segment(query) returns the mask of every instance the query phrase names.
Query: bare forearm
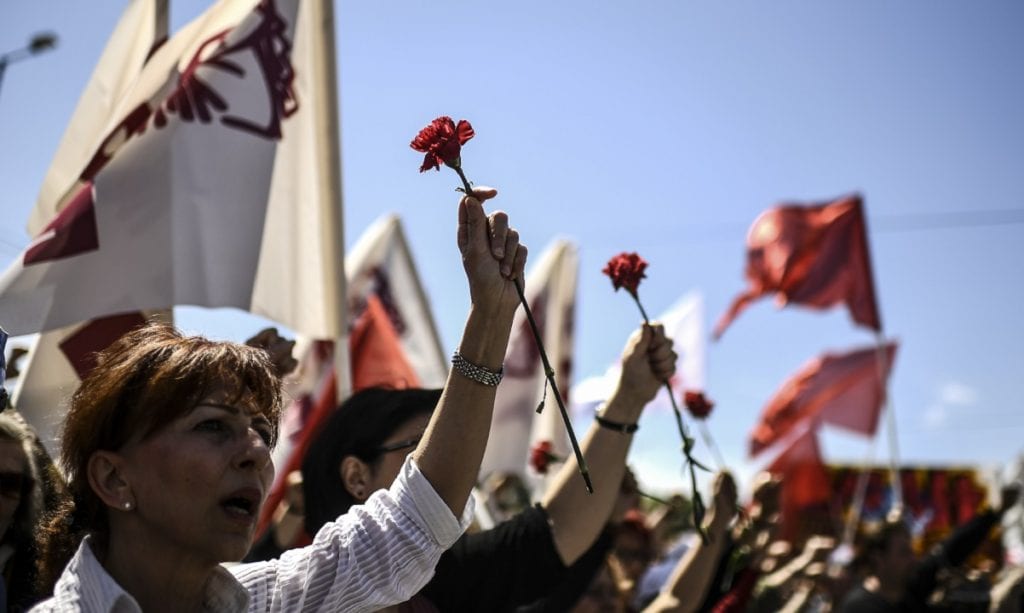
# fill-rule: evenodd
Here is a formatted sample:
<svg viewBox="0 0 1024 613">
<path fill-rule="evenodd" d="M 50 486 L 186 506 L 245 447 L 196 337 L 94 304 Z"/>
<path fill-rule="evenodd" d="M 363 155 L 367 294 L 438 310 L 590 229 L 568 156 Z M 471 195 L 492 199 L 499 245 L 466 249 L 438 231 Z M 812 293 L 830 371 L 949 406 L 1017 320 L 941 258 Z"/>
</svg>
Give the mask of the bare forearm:
<svg viewBox="0 0 1024 613">
<path fill-rule="evenodd" d="M 594 542 L 607 522 L 616 501 L 625 472 L 625 460 L 634 436 L 598 426 L 596 420 L 588 430 L 581 449 L 594 481 L 594 494 L 588 494 L 580 479 L 576 462 L 574 458 L 563 464 L 543 502 L 551 521 L 553 538 L 560 557 L 567 566 L 573 564 Z M 614 422 L 632 424 L 637 422 L 644 403 L 631 399 L 628 393 L 618 389 L 601 412 L 603 417 Z"/>
<path fill-rule="evenodd" d="M 456 516 L 460 516 L 471 490 L 475 483 L 486 444 L 493 410 L 496 388 L 469 379 L 452 369 L 437 407 L 414 457 L 421 471 Z M 468 317 L 459 351 L 467 361 L 495 372 L 500 370 L 506 349 L 514 311 L 506 309 L 487 312 L 478 308 L 472 308 Z"/>
<path fill-rule="evenodd" d="M 666 584 L 666 588 L 647 609 L 643 613 L 672 611 L 677 612 L 695 611 L 702 603 L 717 566 L 718 561 L 724 549 L 728 520 L 713 516 L 707 527 L 709 542 L 698 541 L 694 547 L 690 548 L 676 566 Z"/>
</svg>

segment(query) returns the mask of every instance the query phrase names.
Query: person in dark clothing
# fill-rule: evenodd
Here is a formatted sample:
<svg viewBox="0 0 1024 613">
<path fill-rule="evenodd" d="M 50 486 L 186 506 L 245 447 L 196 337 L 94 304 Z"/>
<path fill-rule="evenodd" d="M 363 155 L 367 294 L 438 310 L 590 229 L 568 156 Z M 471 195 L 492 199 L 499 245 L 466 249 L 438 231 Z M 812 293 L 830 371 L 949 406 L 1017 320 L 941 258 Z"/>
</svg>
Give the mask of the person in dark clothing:
<svg viewBox="0 0 1024 613">
<path fill-rule="evenodd" d="M 594 566 L 584 554 L 593 547 L 607 548 L 598 538 L 612 511 L 625 470 L 625 459 L 642 409 L 674 373 L 676 357 L 661 325 L 644 326 L 631 337 L 623 354 L 620 382 L 581 442 L 587 464 L 594 479 L 594 493 L 588 496 L 572 457 L 561 466 L 542 502 L 492 529 L 464 536 L 442 556 L 433 579 L 414 600 L 402 606 L 406 610 L 472 611 L 510 611 L 548 596 L 571 573 L 570 568 L 579 561 L 588 569 Z M 417 443 L 441 393 L 436 390 L 388 390 L 379 388 L 360 391 L 341 405 L 314 438 L 302 465 L 307 533 L 314 535 L 324 521 L 368 499 L 376 490 L 389 486 L 407 454 Z"/>
<path fill-rule="evenodd" d="M 929 610 L 928 600 L 937 585 L 937 576 L 940 570 L 960 565 L 984 541 L 992 527 L 998 523 L 1004 513 L 1016 503 L 1019 496 L 1019 488 L 1014 486 L 1002 489 L 1000 507 L 979 514 L 957 529 L 928 555 L 920 560 L 915 560 L 911 544 L 911 534 L 902 520 L 888 521 L 865 537 L 859 556 L 868 566 L 869 573 L 862 583 L 849 592 L 843 600 L 839 610 L 843 613 L 881 613 L 907 611 L 916 612 Z"/>
</svg>

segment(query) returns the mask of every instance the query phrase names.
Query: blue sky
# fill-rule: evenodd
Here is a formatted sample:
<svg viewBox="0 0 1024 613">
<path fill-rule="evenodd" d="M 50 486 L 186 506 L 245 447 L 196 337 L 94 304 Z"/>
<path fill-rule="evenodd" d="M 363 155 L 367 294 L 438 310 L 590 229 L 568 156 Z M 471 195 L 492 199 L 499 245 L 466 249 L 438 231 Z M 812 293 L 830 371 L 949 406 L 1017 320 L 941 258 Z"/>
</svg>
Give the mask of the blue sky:
<svg viewBox="0 0 1024 613">
<path fill-rule="evenodd" d="M 710 319 L 717 317 L 743 285 L 743 238 L 758 212 L 782 200 L 821 200 L 859 190 L 865 198 L 878 295 L 886 332 L 902 341 L 892 383 L 902 457 L 910 463 L 1002 463 L 1021 453 L 1024 436 L 1024 323 L 1019 315 L 1024 292 L 1024 79 L 1024 4 L 1010 0 L 980 3 L 888 2 L 606 2 L 404 2 L 336 3 L 346 235 L 349 246 L 376 217 L 391 211 L 402 216 L 447 348 L 455 346 L 468 303 L 454 239 L 454 173 L 417 173 L 420 158 L 407 144 L 419 128 L 440 113 L 471 120 L 478 134 L 464 149 L 464 166 L 473 181 L 499 187 L 499 200 L 536 254 L 556 236 L 571 237 L 581 246 L 576 379 L 603 371 L 638 320 L 626 296 L 613 294 L 600 269 L 611 254 L 635 249 L 652 263 L 640 293 L 650 313 L 661 312 L 692 288 L 704 292 Z M 18 48 L 37 30 L 53 30 L 61 36 L 58 50 L 9 67 L 0 90 L 0 258 L 5 266 L 29 240 L 22 227 L 67 121 L 124 2 L 18 1 L 0 6 L 0 51 Z M 874 337 L 853 327 L 846 312 L 777 311 L 767 300 L 746 311 L 709 353 L 708 392 L 719 404 L 709 424 L 730 463 L 749 473 L 744 440 L 763 404 L 790 373 L 819 352 L 869 344 Z M 652 483 L 668 484 L 679 472 L 671 416 L 645 415 L 633 460 Z M 241 340 L 260 324 L 239 313 L 180 309 L 179 322 L 190 330 Z M 868 443 L 855 437 L 827 432 L 822 443 L 829 460 L 862 459 Z M 172 0 L 172 26 L 180 27 L 208 3 Z"/>
</svg>

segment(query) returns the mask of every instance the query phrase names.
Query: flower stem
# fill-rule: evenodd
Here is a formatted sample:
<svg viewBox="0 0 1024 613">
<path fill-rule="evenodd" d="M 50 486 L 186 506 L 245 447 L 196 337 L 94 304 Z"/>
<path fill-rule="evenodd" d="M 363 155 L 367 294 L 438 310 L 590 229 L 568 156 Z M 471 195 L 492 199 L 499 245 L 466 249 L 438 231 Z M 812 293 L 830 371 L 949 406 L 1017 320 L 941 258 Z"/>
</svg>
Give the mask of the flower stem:
<svg viewBox="0 0 1024 613">
<path fill-rule="evenodd" d="M 683 443 L 683 448 L 686 464 L 689 470 L 694 499 L 699 497 L 695 473 L 696 462 L 692 457 L 691 452 L 692 444 L 686 428 L 683 419 L 670 383 L 666 381 L 664 385 L 668 393 L 679 433 Z M 650 321 L 645 310 L 636 293 L 630 292 L 643 318 L 645 325 L 650 325 Z M 707 536 L 701 524 L 702 518 L 695 513 L 695 528 L 703 541 L 707 543 Z"/>
<path fill-rule="evenodd" d="M 528 321 L 537 347 L 541 357 L 546 377 L 551 386 L 553 394 L 556 400 L 575 455 L 580 472 L 584 480 L 588 493 L 593 493 L 593 487 L 588 468 L 580 448 L 574 431 L 555 379 L 555 374 L 547 356 L 537 325 L 525 296 L 521 280 L 516 278 L 514 284 Z M 463 190 L 467 196 L 473 195 L 472 187 L 460 165 L 446 164 L 456 171 L 463 184 Z M 538 408 L 538 413 L 543 406 L 543 402 Z"/>
<path fill-rule="evenodd" d="M 468 196 L 473 196 L 473 190 L 470 183 L 464 173 L 460 165 L 458 166 L 451 165 L 450 167 L 454 169 L 457 173 L 461 180 L 463 184 L 463 189 L 464 193 Z"/>
<path fill-rule="evenodd" d="M 586 462 L 581 451 L 569 417 L 555 379 L 555 374 L 547 355 L 537 326 L 531 310 L 526 299 L 520 278 L 515 278 L 514 284 L 535 340 L 542 362 L 546 377 L 552 389 L 552 394 L 556 400 L 581 474 L 584 480 L 588 493 L 593 493 L 593 487 Z"/>
<path fill-rule="evenodd" d="M 678 506 L 676 504 L 670 501 L 665 500 L 659 497 L 652 495 L 638 489 L 637 494 L 642 497 L 646 498 L 662 505 L 672 508 L 676 508 Z"/>
</svg>

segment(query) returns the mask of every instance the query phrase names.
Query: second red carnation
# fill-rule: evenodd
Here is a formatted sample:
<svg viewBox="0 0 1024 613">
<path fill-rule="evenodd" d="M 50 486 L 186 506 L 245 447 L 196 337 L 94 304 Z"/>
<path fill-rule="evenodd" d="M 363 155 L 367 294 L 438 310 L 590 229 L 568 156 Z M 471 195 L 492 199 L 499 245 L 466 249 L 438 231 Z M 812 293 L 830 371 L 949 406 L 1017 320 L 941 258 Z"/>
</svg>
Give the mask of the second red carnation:
<svg viewBox="0 0 1024 613">
<path fill-rule="evenodd" d="M 645 260 L 636 253 L 629 253 L 623 252 L 613 257 L 606 265 L 602 272 L 610 277 L 615 290 L 622 288 L 626 289 L 631 295 L 636 296 L 640 280 L 646 276 L 644 271 L 648 264 Z"/>
<path fill-rule="evenodd" d="M 705 419 L 711 412 L 715 404 L 701 392 L 686 391 L 684 395 L 684 402 L 688 410 L 694 418 L 701 419 Z"/>
<path fill-rule="evenodd" d="M 546 474 L 548 470 L 549 466 L 552 461 L 557 461 L 561 460 L 551 453 L 553 447 L 551 441 L 539 441 L 531 450 L 530 457 L 530 464 L 538 474 Z"/>
</svg>

